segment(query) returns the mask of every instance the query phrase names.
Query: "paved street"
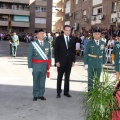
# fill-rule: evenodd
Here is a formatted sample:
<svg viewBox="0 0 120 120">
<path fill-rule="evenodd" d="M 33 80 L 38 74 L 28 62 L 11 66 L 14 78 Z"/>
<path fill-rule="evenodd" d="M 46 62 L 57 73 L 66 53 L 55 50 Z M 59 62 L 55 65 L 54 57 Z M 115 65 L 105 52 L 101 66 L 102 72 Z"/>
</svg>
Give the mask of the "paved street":
<svg viewBox="0 0 120 120">
<path fill-rule="evenodd" d="M 86 90 L 87 82 L 87 76 L 86 78 L 87 73 L 88 72 L 83 69 L 83 61 L 78 56 L 77 61 L 75 67 L 72 69 L 70 85 L 70 89 L 71 89 L 70 93 L 72 96 L 72 98 L 66 98 L 66 97 L 62 95 L 61 99 L 57 99 L 56 96 L 56 78 L 57 74 L 56 71 L 56 67 L 51 67 L 51 78 L 46 80 L 46 88 L 45 97 L 48 99 L 45 101 L 38 100 L 37 102 L 33 102 L 32 99 L 32 76 L 27 67 L 27 55 L 28 43 L 26 43 L 20 42 L 20 46 L 18 46 L 18 50 L 17 57 L 15 58 L 11 57 L 9 53 L 9 43 L 6 41 L 0 41 L 0 120 L 53 120 L 84 120 L 84 107 L 82 102 L 84 94 Z"/>
</svg>

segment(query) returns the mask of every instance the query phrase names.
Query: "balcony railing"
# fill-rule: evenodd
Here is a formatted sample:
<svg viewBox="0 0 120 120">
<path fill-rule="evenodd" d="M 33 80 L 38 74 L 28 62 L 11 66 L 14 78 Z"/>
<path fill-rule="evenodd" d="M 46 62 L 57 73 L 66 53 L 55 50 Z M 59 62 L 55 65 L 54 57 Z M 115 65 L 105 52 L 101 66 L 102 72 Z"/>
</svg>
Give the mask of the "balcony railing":
<svg viewBox="0 0 120 120">
<path fill-rule="evenodd" d="M 2 13 L 6 14 L 17 15 L 25 15 L 29 16 L 30 15 L 30 11 L 17 10 L 13 9 L 0 9 L 0 14 L 4 14 Z"/>
<path fill-rule="evenodd" d="M 19 22 L 11 21 L 11 26 L 14 27 L 29 27 L 30 25 L 30 23 L 28 22 Z M 8 21 L 1 21 L 0 19 L 0 26 L 8 26 Z"/>
</svg>

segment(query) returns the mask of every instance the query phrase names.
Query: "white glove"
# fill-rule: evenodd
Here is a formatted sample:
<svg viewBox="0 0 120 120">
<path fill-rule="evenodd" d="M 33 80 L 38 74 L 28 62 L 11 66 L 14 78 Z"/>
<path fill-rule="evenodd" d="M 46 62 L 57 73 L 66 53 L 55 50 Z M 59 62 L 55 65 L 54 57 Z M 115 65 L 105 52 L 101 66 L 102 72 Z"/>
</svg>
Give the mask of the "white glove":
<svg viewBox="0 0 120 120">
<path fill-rule="evenodd" d="M 88 68 L 88 64 L 87 64 L 84 66 L 86 71 Z"/>
<path fill-rule="evenodd" d="M 112 62 L 113 66 L 115 63 L 113 60 Z"/>
<path fill-rule="evenodd" d="M 105 67 L 105 64 L 103 64 L 103 67 Z"/>
<path fill-rule="evenodd" d="M 28 68 L 30 72 L 33 72 L 33 68 Z"/>
</svg>

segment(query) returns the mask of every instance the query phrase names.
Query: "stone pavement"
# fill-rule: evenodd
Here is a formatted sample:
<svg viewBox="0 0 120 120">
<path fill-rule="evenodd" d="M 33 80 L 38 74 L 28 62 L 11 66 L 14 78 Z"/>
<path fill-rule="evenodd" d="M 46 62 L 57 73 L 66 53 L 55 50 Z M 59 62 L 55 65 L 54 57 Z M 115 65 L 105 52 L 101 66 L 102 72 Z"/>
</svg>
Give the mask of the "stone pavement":
<svg viewBox="0 0 120 120">
<path fill-rule="evenodd" d="M 32 76 L 27 67 L 27 57 L 28 43 L 26 43 L 20 42 L 20 46 L 18 46 L 18 50 L 17 57 L 15 58 L 11 57 L 9 53 L 9 43 L 6 41 L 0 41 L 0 120 L 84 120 L 84 112 L 83 97 L 84 97 L 87 85 L 87 72 L 88 71 L 84 70 L 83 63 L 83 58 L 79 57 L 77 57 L 77 61 L 75 65 L 76 66 L 72 68 L 70 82 L 70 93 L 72 96 L 72 98 L 66 98 L 66 97 L 62 95 L 61 99 L 57 99 L 56 96 L 56 82 L 57 72 L 56 67 L 51 67 L 51 77 L 50 79 L 46 79 L 46 88 L 45 97 L 48 99 L 45 101 L 38 100 L 37 102 L 33 102 L 32 99 Z M 62 87 L 62 89 L 64 84 L 63 82 Z M 53 59 L 53 63 L 54 65 L 54 61 Z"/>
</svg>

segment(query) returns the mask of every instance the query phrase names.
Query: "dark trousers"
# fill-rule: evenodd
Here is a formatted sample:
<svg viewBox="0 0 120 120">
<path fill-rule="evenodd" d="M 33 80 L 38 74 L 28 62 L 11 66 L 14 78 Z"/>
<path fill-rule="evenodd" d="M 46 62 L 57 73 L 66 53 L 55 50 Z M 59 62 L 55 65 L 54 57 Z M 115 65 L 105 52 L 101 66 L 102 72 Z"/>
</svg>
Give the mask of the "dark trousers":
<svg viewBox="0 0 120 120">
<path fill-rule="evenodd" d="M 99 81 L 101 73 L 101 68 L 98 68 L 88 67 L 88 91 L 92 90 L 94 85 L 93 82 L 93 80 L 98 79 Z"/>
<path fill-rule="evenodd" d="M 60 94 L 62 92 L 61 87 L 62 82 L 63 74 L 65 74 L 65 78 L 64 83 L 65 81 L 64 86 L 64 94 L 68 94 L 69 92 L 69 81 L 71 70 L 71 64 L 70 66 L 69 61 L 66 61 L 66 64 L 63 66 L 60 65 L 60 67 L 57 67 L 58 74 L 57 79 L 57 94 Z"/>
<path fill-rule="evenodd" d="M 12 44 L 10 44 L 10 55 L 12 55 Z"/>
</svg>

